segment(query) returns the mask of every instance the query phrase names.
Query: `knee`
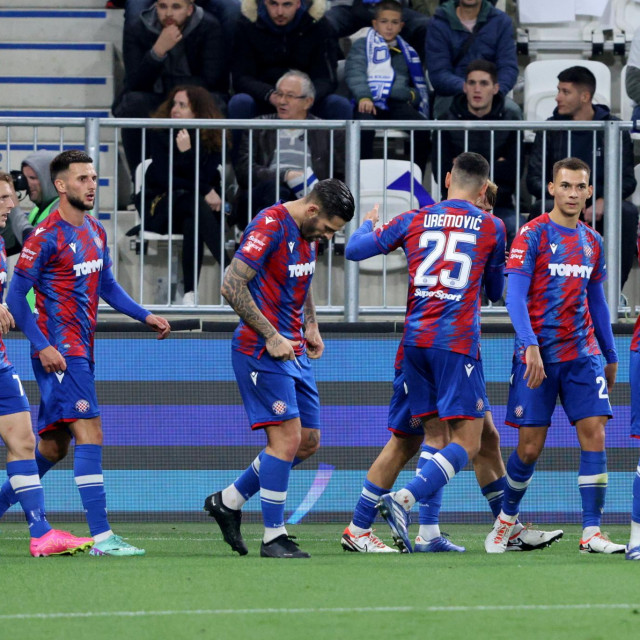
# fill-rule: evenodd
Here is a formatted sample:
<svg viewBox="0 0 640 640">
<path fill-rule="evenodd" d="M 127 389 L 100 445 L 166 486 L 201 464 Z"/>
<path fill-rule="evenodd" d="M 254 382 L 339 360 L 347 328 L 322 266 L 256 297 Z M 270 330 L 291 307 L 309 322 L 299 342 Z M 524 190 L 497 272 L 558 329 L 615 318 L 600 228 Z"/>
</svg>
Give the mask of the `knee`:
<svg viewBox="0 0 640 640">
<path fill-rule="evenodd" d="M 228 105 L 228 117 L 231 119 L 250 119 L 256 116 L 257 112 L 255 100 L 248 94 L 242 93 L 238 93 L 231 98 Z"/>
<path fill-rule="evenodd" d="M 353 117 L 353 108 L 351 102 L 345 97 L 334 94 L 330 94 L 323 99 L 318 106 L 318 110 L 324 119 L 343 119 L 348 120 Z"/>
<path fill-rule="evenodd" d="M 492 424 L 484 428 L 481 438 L 480 454 L 483 455 L 490 456 L 496 452 L 500 453 L 500 437 L 495 425 Z"/>
<path fill-rule="evenodd" d="M 315 429 L 307 431 L 311 432 L 304 435 L 300 440 L 295 456 L 302 460 L 304 460 L 310 457 L 316 453 L 320 447 L 320 431 Z"/>
<path fill-rule="evenodd" d="M 538 459 L 540 455 L 541 451 L 541 447 L 537 443 L 531 442 L 523 443 L 518 445 L 517 452 L 518 456 L 523 463 L 529 465 L 535 463 Z"/>
</svg>

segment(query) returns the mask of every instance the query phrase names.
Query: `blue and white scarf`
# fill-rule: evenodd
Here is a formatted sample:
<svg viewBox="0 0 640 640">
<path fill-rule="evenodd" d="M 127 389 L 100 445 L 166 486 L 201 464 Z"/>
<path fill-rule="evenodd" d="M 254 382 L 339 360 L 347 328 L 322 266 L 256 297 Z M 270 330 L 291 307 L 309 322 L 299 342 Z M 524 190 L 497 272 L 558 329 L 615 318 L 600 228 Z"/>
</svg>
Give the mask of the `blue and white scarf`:
<svg viewBox="0 0 640 640">
<path fill-rule="evenodd" d="M 367 68 L 367 77 L 374 104 L 378 108 L 387 109 L 387 101 L 395 75 L 391 62 L 391 55 L 386 41 L 371 27 L 366 35 L 366 50 L 368 63 Z M 419 111 L 425 118 L 429 118 L 429 108 L 427 88 L 420 59 L 415 50 L 401 37 L 397 36 L 398 47 L 401 51 L 406 61 L 413 84 L 420 96 Z"/>
</svg>

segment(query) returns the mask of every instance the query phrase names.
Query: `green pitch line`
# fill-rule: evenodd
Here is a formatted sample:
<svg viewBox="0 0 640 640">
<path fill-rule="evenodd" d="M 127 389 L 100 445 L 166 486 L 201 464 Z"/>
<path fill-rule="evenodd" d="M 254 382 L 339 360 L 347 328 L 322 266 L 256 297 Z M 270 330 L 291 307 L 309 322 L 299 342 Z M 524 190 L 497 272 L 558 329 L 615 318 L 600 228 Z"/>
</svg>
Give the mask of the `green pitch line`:
<svg viewBox="0 0 640 640">
<path fill-rule="evenodd" d="M 290 531 L 313 557 L 308 560 L 271 560 L 258 557 L 261 529 L 255 524 L 244 527 L 250 554 L 240 558 L 228 549 L 212 522 L 199 523 L 123 524 L 116 531 L 130 542 L 148 549 L 143 558 L 96 558 L 87 556 L 34 559 L 29 556 L 25 525 L 0 523 L 0 637 L 3 629 L 18 640 L 29 638 L 96 640 L 188 640 L 199 638 L 269 640 L 395 639 L 414 638 L 492 640 L 563 639 L 636 638 L 640 614 L 640 563 L 626 562 L 623 556 L 582 555 L 578 551 L 579 527 L 567 525 L 563 539 L 545 551 L 488 556 L 482 546 L 488 527 L 443 525 L 453 541 L 467 546 L 465 554 L 355 554 L 343 552 L 338 542 L 345 524 L 291 526 Z M 609 528 L 613 540 L 626 543 L 627 526 Z M 76 523 L 65 526 L 74 533 L 86 535 L 85 527 Z M 390 542 L 385 524 L 379 523 L 377 533 Z"/>
</svg>

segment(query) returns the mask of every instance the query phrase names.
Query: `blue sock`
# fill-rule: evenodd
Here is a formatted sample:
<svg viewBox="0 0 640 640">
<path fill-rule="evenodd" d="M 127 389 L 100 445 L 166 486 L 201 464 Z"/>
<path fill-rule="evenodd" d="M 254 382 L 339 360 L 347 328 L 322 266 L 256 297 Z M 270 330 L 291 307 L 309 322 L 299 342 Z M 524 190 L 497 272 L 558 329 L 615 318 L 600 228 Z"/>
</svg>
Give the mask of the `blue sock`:
<svg viewBox="0 0 640 640">
<path fill-rule="evenodd" d="M 250 465 L 233 483 L 241 495 L 248 500 L 260 490 L 259 476 L 260 464 L 265 450 L 262 450 Z M 291 468 L 295 467 L 303 461 L 296 456 L 291 464 Z"/>
<path fill-rule="evenodd" d="M 487 499 L 494 518 L 497 518 L 502 508 L 506 477 L 503 476 L 481 488 L 482 495 Z"/>
<path fill-rule="evenodd" d="M 292 463 L 264 453 L 261 461 L 259 474 L 261 506 L 265 528 L 279 528 L 284 527 L 284 515 L 289 476 Z"/>
<path fill-rule="evenodd" d="M 102 468 L 102 447 L 98 445 L 75 445 L 74 462 L 74 476 L 81 498 L 90 532 L 92 536 L 109 531 L 110 527 L 107 519 L 106 500 Z"/>
<path fill-rule="evenodd" d="M 504 494 L 502 506 L 502 511 L 506 514 L 511 516 L 519 514 L 520 504 L 534 473 L 536 463 L 529 465 L 525 464 L 518 456 L 517 450 L 514 450 L 509 459 L 507 465 L 504 487 Z"/>
<path fill-rule="evenodd" d="M 11 486 L 25 514 L 31 537 L 38 538 L 47 533 L 52 528 L 46 520 L 44 501 L 44 494 L 41 484 L 37 466 L 35 460 L 21 460 L 7 463 L 6 468 Z"/>
<path fill-rule="evenodd" d="M 427 502 L 421 501 L 419 507 L 419 524 L 427 524 L 425 525 L 439 524 L 439 515 L 441 507 L 444 488 L 443 486 L 429 497 Z M 422 445 L 420 457 L 418 461 L 416 473 L 419 473 L 427 462 L 436 454 L 441 450 L 427 445 Z"/>
<path fill-rule="evenodd" d="M 639 460 L 633 484 L 633 492 L 632 513 L 631 517 L 632 521 L 640 524 L 640 460 Z"/>
<path fill-rule="evenodd" d="M 468 457 L 465 449 L 456 443 L 451 443 L 428 460 L 420 471 L 405 487 L 419 502 L 425 501 L 450 481 L 457 472 L 465 466 L 468 461 Z"/>
<path fill-rule="evenodd" d="M 388 489 L 382 488 L 365 479 L 360 496 L 355 508 L 352 520 L 354 525 L 363 529 L 370 529 L 376 517 L 378 511 L 376 506 L 379 498 L 384 494 L 388 493 Z"/>
<path fill-rule="evenodd" d="M 606 490 L 608 481 L 606 452 L 581 451 L 578 483 L 582 500 L 583 528 L 590 526 L 600 526 L 605 503 Z"/>
<path fill-rule="evenodd" d="M 18 499 L 10 483 L 9 479 L 7 479 L 0 489 L 0 518 L 13 505 L 17 503 Z M 41 478 L 56 464 L 43 457 L 36 446 L 35 453 L 35 460 L 39 477 Z"/>
</svg>

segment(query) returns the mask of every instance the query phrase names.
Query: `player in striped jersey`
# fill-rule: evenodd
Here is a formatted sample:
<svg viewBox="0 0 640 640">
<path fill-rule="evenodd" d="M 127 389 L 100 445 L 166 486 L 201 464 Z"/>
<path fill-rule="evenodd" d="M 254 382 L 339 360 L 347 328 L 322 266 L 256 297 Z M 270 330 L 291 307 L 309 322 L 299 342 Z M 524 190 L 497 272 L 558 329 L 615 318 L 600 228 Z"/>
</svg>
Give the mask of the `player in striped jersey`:
<svg viewBox="0 0 640 640">
<path fill-rule="evenodd" d="M 28 402 L 19 377 L 7 356 L 5 345 L 0 337 L 0 435 L 7 449 L 7 464 L 8 483 L 24 511 L 29 528 L 31 556 L 42 556 L 72 554 L 92 547 L 92 538 L 78 538 L 67 532 L 53 529 L 46 519 L 43 490 L 41 484 L 36 461 L 35 447 Z M 12 180 L 9 174 L 0 171 L 0 229 L 6 226 L 8 214 L 17 202 L 12 186 Z M 7 260 L 4 239 L 0 236 L 0 303 L 2 299 L 7 279 Z M 12 315 L 5 306 L 0 304 L 0 336 L 7 333 L 15 325 Z"/>
<path fill-rule="evenodd" d="M 163 318 L 151 314 L 131 299 L 113 277 L 105 230 L 97 219 L 86 213 L 94 207 L 97 177 L 91 158 L 81 151 L 69 150 L 57 155 L 51 163 L 51 178 L 60 196 L 60 206 L 37 226 L 25 242 L 14 272 L 8 302 L 17 323 L 31 342 L 33 368 L 41 393 L 38 427 L 41 439 L 38 444 L 38 470 L 40 477 L 67 454 L 71 439 L 75 437 L 74 475 L 94 542 L 90 554 L 96 556 L 124 556 L 143 555 L 145 551 L 129 544 L 113 533 L 108 522 L 102 468 L 102 428 L 94 378 L 94 336 L 100 296 L 117 310 L 144 323 L 158 333 L 159 340 L 170 333 L 169 323 Z M 0 491 L 0 514 L 17 499 L 6 482 Z M 32 286 L 35 290 L 37 318 L 31 311 L 26 297 Z"/>
<path fill-rule="evenodd" d="M 447 422 L 451 432 L 451 442 L 429 460 L 412 481 L 396 493 L 382 495 L 380 502 L 380 512 L 390 525 L 394 536 L 401 538 L 408 551 L 413 551 L 408 536 L 408 512 L 416 501 L 425 502 L 452 478 L 479 451 L 484 413 L 485 384 L 479 350 L 479 298 L 482 281 L 489 298 L 495 301 L 502 295 L 505 242 L 505 228 L 501 220 L 479 209 L 473 204 L 486 192 L 489 166 L 484 157 L 474 153 L 462 153 L 456 159 L 446 178 L 449 200 L 397 216 L 380 229 L 358 237 L 357 242 L 350 242 L 349 259 L 361 260 L 402 247 L 408 259 L 409 285 L 404 334 L 404 372 L 408 386 L 411 414 L 423 418 L 423 424 L 436 413 Z"/>
<path fill-rule="evenodd" d="M 640 439 L 640 316 L 636 322 L 630 348 L 629 378 L 631 390 L 631 437 Z M 626 549 L 626 560 L 640 560 L 640 460 L 639 460 L 633 484 L 633 497 L 631 519 L 631 532 L 629 542 Z M 637 244 L 640 250 L 640 237 Z"/>
<path fill-rule="evenodd" d="M 203 508 L 220 524 L 226 542 L 242 556 L 248 551 L 240 532 L 241 508 L 245 501 L 259 490 L 265 529 L 260 552 L 263 557 L 290 558 L 309 558 L 288 535 L 284 523 L 284 511 L 290 469 L 317 451 L 320 434 L 319 397 L 309 358 L 321 357 L 324 347 L 319 331 L 311 290 L 311 281 L 315 270 L 318 239 L 329 239 L 354 216 L 354 200 L 349 190 L 340 180 L 328 179 L 316 183 L 310 193 L 302 199 L 277 204 L 260 212 L 248 226 L 223 282 L 222 293 L 241 318 L 232 340 L 232 363 L 242 398 L 252 429 L 265 429 L 268 445 L 240 477 L 229 487 L 208 497 Z"/>
<path fill-rule="evenodd" d="M 605 425 L 612 414 L 608 393 L 615 382 L 618 360 L 602 284 L 606 277 L 602 238 L 597 232 L 578 219 L 592 191 L 589 165 L 576 158 L 567 158 L 553 164 L 553 180 L 547 188 L 554 199 L 554 209 L 521 227 L 512 245 L 507 265 L 509 284 L 506 303 L 516 332 L 515 348 L 506 418 L 506 423 L 519 428 L 518 446 L 509 458 L 502 510 L 485 542 L 487 553 L 500 553 L 504 551 L 522 499 L 532 478 L 536 462 L 543 448 L 558 395 L 569 420 L 575 426 L 581 450 L 578 482 L 582 500 L 583 528 L 580 551 L 586 553 L 622 553 L 626 547 L 607 540 L 600 530 L 607 484 Z M 598 343 L 607 363 L 603 368 Z"/>
</svg>

